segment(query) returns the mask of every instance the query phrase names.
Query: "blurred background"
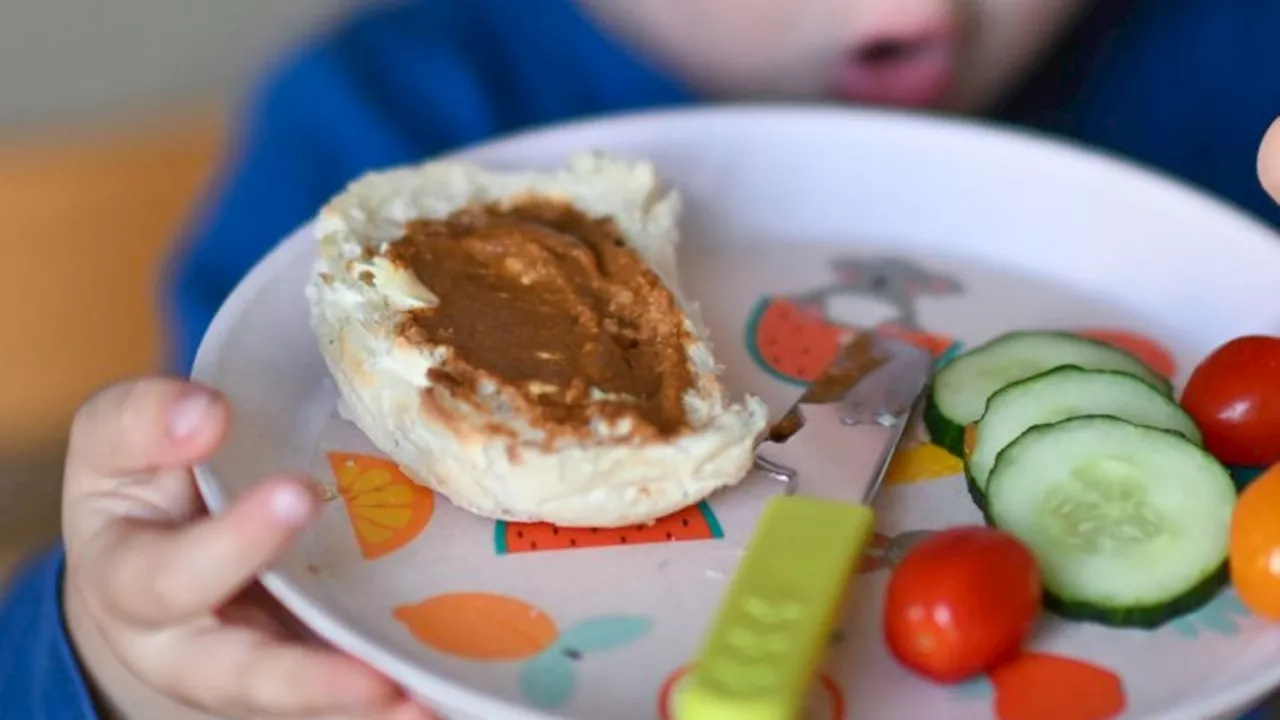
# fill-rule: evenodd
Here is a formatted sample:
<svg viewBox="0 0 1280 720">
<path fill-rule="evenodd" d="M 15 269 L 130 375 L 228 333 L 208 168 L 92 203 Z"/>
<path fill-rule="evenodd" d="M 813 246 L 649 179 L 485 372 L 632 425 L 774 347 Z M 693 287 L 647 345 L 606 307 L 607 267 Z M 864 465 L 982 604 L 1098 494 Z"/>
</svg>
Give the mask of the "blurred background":
<svg viewBox="0 0 1280 720">
<path fill-rule="evenodd" d="M 0 574 L 31 548 L 56 536 L 63 449 L 68 423 L 78 403 L 104 382 L 162 368 L 163 334 L 153 297 L 166 251 L 182 231 L 190 211 L 218 165 L 227 121 L 242 91 L 263 66 L 307 33 L 318 32 L 338 13 L 361 0 L 110 0 L 16 0 L 0 3 L 0 232 L 0 256 L 8 270 L 0 288 L 0 321 L 4 367 L 0 375 Z"/>
</svg>

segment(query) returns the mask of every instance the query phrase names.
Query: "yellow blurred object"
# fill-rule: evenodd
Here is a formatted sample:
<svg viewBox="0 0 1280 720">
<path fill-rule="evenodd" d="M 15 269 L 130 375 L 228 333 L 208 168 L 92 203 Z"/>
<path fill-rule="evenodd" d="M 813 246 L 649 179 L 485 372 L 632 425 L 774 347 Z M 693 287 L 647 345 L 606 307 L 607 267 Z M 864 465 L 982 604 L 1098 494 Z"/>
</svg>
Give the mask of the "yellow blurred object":
<svg viewBox="0 0 1280 720">
<path fill-rule="evenodd" d="M 885 484 L 898 485 L 952 477 L 963 472 L 963 461 L 933 443 L 923 443 L 899 450 L 893 459 L 886 473 Z"/>
<path fill-rule="evenodd" d="M 127 127 L 57 137 L 23 136 L 0 142 L 0 217 L 4 218 L 0 255 L 8 272 L 0 288 L 0 321 L 4 339 L 4 372 L 0 374 L 0 436 L 6 448 L 61 438 L 75 406 L 93 389 L 113 379 L 157 369 L 162 348 L 155 297 L 159 269 L 215 163 L 223 134 L 220 113 L 201 112 Z"/>
<path fill-rule="evenodd" d="M 0 347 L 4 370 L 0 374 L 0 578 L 18 557 L 57 534 L 63 451 L 70 418 L 82 399 L 104 383 L 160 368 L 163 347 L 156 297 L 159 270 L 216 163 L 223 136 L 221 112 L 197 111 L 117 127 L 0 137 L 0 259 L 7 273 L 0 285 Z"/>
</svg>

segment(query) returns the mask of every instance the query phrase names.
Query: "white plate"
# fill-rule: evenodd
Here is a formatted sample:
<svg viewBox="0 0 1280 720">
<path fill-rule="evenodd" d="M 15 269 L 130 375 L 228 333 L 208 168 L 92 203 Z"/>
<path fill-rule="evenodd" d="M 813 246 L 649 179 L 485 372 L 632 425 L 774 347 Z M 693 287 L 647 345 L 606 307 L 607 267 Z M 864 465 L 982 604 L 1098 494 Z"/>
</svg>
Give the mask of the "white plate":
<svg viewBox="0 0 1280 720">
<path fill-rule="evenodd" d="M 843 329 L 897 322 L 940 342 L 973 345 L 1011 328 L 1111 328 L 1142 333 L 1171 351 L 1179 381 L 1192 363 L 1220 342 L 1243 333 L 1280 331 L 1280 247 L 1270 230 L 1184 187 L 1110 159 L 1035 138 L 968 124 L 886 113 L 829 108 L 741 107 L 652 113 L 566 125 L 495 142 L 461 154 L 496 166 L 554 166 L 584 147 L 652 160 L 687 199 L 682 271 L 687 289 L 701 301 L 731 388 L 760 394 L 777 413 L 799 392 L 796 378 L 812 371 Z M 270 471 L 307 470 L 343 490 L 304 539 L 263 579 L 268 589 L 321 636 L 379 668 L 454 717 L 646 720 L 661 717 L 659 695 L 694 652 L 763 502 L 777 487 L 756 476 L 649 533 L 688 541 L 646 543 L 644 533 L 553 534 L 549 528 L 507 527 L 463 513 L 409 483 L 335 412 L 335 394 L 310 333 L 302 289 L 315 249 L 305 228 L 289 238 L 255 268 L 220 310 L 199 352 L 194 377 L 226 391 L 238 414 L 226 446 L 197 476 L 208 504 L 217 512 Z M 1229 591 L 1197 613 L 1154 631 L 1119 631 L 1049 619 L 1034 640 L 1035 655 L 994 680 L 947 688 L 923 682 L 892 663 L 881 644 L 878 606 L 888 572 L 872 567 L 857 579 L 854 603 L 827 664 L 810 716 L 873 718 L 1035 718 L 1037 701 L 1072 710 L 1083 720 L 1106 716 L 1122 702 L 1124 717 L 1207 717 L 1241 709 L 1280 683 L 1280 631 L 1246 614 Z M 956 460 L 926 444 L 916 445 L 878 501 L 880 530 L 896 552 L 919 531 L 980 520 L 967 499 Z M 809 296 L 808 315 L 797 311 L 799 296 Z M 355 454 L 331 464 L 330 451 Z M 576 548 L 548 550 L 573 539 Z"/>
</svg>

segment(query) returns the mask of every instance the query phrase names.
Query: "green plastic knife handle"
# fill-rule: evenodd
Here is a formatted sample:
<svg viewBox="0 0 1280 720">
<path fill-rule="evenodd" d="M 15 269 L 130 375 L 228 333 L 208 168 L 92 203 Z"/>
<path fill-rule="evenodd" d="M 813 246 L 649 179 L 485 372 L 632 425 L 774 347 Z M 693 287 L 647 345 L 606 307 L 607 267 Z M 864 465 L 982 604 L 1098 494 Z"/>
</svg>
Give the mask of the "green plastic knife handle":
<svg viewBox="0 0 1280 720">
<path fill-rule="evenodd" d="M 874 514 L 870 507 L 799 496 L 778 496 L 769 501 L 694 666 L 675 696 L 675 720 L 795 720 L 803 712 L 815 674 L 829 644 L 833 626 L 844 602 L 853 574 L 874 529 Z"/>
</svg>

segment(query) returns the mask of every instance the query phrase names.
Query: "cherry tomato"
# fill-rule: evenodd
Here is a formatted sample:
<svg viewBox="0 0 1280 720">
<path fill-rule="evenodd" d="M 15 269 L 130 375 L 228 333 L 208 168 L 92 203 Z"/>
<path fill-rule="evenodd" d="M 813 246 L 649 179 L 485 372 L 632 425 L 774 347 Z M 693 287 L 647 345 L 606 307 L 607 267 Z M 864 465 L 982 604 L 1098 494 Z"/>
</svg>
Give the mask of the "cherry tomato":
<svg viewBox="0 0 1280 720">
<path fill-rule="evenodd" d="M 1258 467 L 1280 462 L 1280 337 L 1246 336 L 1230 341 L 1213 352 L 1194 370 L 1183 393 L 1182 404 L 1203 432 L 1206 448 L 1223 463 Z"/>
<path fill-rule="evenodd" d="M 888 647 L 902 664 L 929 678 L 942 682 L 959 682 L 991 668 L 1015 655 L 1029 634 L 1039 614 L 1042 590 L 1040 573 L 1030 552 L 1015 537 L 987 527 L 963 527 L 941 531 L 917 543 L 901 562 L 891 577 L 886 596 L 884 629 Z"/>
<path fill-rule="evenodd" d="M 1254 480 L 1240 495 L 1233 513 L 1229 539 L 1229 563 L 1231 579 L 1240 599 L 1254 614 L 1272 621 L 1280 621 L 1280 520 L 1280 465 L 1276 465 Z"/>
</svg>

